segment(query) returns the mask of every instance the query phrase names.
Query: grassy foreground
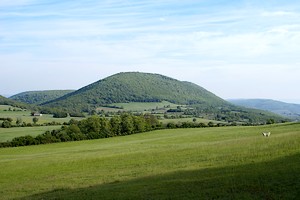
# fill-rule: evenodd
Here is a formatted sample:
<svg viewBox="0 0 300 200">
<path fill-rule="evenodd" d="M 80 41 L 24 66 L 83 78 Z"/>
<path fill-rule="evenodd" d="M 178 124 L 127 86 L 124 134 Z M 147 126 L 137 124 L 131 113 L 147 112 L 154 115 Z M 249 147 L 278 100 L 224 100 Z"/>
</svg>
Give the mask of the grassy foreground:
<svg viewBox="0 0 300 200">
<path fill-rule="evenodd" d="M 119 137 L 89 141 L 74 142 L 25 147 L 0 149 L 0 199 L 158 199 L 297 199 L 300 195 L 300 124 L 283 124 L 279 125 L 252 127 L 229 127 L 194 129 L 163 130 L 123 137 Z M 267 138 L 261 135 L 261 131 L 271 131 L 271 136 Z"/>
</svg>

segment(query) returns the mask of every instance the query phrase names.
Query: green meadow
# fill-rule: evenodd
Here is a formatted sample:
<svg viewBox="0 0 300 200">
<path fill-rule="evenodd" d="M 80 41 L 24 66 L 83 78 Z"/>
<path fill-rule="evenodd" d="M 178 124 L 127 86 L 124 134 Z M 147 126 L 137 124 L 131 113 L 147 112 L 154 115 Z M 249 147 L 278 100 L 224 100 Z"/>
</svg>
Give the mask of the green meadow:
<svg viewBox="0 0 300 200">
<path fill-rule="evenodd" d="M 118 108 L 102 107 L 97 108 L 98 111 L 102 110 L 112 112 L 125 111 L 142 112 L 146 111 L 150 111 L 155 110 L 153 111 L 160 112 L 158 111 L 164 112 L 168 110 L 169 109 L 173 109 L 178 107 L 176 106 L 182 106 L 187 107 L 183 105 L 174 104 L 167 101 L 164 101 L 160 102 L 138 102 L 120 103 L 115 103 L 108 105 L 110 106 L 114 106 Z"/>
<path fill-rule="evenodd" d="M 33 118 L 35 117 L 31 116 L 31 114 L 32 111 L 26 110 L 24 110 L 10 106 L 4 105 L 0 105 L 0 118 L 11 118 L 13 119 L 12 124 L 15 125 L 18 118 L 22 120 L 22 122 L 29 123 L 33 123 Z M 38 120 L 37 124 L 41 124 L 55 122 L 60 123 L 69 122 L 72 118 L 81 120 L 82 118 L 69 117 L 63 118 L 53 118 L 53 115 L 49 114 L 44 114 L 41 116 L 37 116 Z M 2 123 L 1 119 L 0 121 L 0 125 Z M 11 110 L 8 109 L 10 108 Z M 1 129 L 0 132 L 1 134 Z"/>
<path fill-rule="evenodd" d="M 123 199 L 298 199 L 300 194 L 300 124 L 286 124 L 251 127 L 224 127 L 188 129 L 161 130 L 134 135 L 95 140 L 44 145 L 13 148 L 0 149 L 0 193 L 1 199 Z M 271 131 L 271 137 L 263 137 L 261 131 Z"/>
<path fill-rule="evenodd" d="M 33 137 L 43 133 L 47 131 L 52 131 L 52 130 L 61 128 L 61 126 L 37 126 L 35 127 L 22 127 L 4 128 L 0 128 L 0 142 L 5 142 L 9 140 L 9 141 L 16 137 L 19 137 L 29 135 L 33 136 Z"/>
</svg>

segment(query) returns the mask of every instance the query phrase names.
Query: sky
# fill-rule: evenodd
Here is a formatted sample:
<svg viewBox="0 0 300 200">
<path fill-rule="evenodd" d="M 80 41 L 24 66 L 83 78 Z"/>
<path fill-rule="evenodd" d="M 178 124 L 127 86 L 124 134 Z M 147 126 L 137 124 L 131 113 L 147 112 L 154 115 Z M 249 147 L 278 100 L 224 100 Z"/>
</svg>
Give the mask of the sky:
<svg viewBox="0 0 300 200">
<path fill-rule="evenodd" d="M 294 0 L 165 0 L 158 1 L 146 0 L 15 0 L 0 0 L 0 95 L 12 95 L 20 92 L 36 90 L 65 89 L 78 89 L 84 86 L 119 72 L 136 71 L 162 74 L 179 80 L 194 82 L 224 99 L 248 98 L 264 98 L 296 103 L 300 103 L 300 1 Z"/>
</svg>

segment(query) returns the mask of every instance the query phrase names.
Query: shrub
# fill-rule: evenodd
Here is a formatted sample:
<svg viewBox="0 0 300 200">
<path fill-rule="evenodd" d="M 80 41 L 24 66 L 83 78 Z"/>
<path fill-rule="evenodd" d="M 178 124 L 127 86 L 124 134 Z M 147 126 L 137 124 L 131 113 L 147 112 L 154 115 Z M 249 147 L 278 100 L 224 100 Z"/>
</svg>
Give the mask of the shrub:
<svg viewBox="0 0 300 200">
<path fill-rule="evenodd" d="M 11 126 L 12 126 L 10 121 L 6 120 L 4 122 L 3 120 L 2 127 L 5 128 L 11 128 Z"/>
</svg>

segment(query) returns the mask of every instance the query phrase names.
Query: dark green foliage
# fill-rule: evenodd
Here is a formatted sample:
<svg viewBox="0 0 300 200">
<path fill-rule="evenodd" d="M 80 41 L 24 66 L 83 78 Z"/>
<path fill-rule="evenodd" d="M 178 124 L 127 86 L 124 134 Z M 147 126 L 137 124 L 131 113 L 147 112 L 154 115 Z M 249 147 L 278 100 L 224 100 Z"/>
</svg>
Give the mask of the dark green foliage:
<svg viewBox="0 0 300 200">
<path fill-rule="evenodd" d="M 35 125 L 39 120 L 37 117 L 34 117 L 32 120 Z"/>
<path fill-rule="evenodd" d="M 12 122 L 13 120 L 13 119 L 9 117 L 7 118 L 0 118 L 0 120 L 5 121 L 7 121 Z"/>
<path fill-rule="evenodd" d="M 17 94 L 9 98 L 20 102 L 38 105 L 45 102 L 50 101 L 63 96 L 74 91 L 75 90 L 49 90 L 45 91 L 30 91 Z"/>
<path fill-rule="evenodd" d="M 71 119 L 68 126 L 62 126 L 61 130 L 46 131 L 45 133 L 34 138 L 30 136 L 20 137 L 15 138 L 10 142 L 0 143 L 0 147 L 11 147 L 32 145 L 52 143 L 60 142 L 75 141 L 83 140 L 88 139 L 95 139 L 104 138 L 123 135 L 128 135 L 152 130 L 160 127 L 160 123 L 158 121 L 155 116 L 149 115 L 142 115 L 136 116 L 126 113 L 125 113 L 120 116 L 115 116 L 110 119 L 104 118 L 105 117 L 94 116 L 78 121 Z"/>
<path fill-rule="evenodd" d="M 18 117 L 16 121 L 16 124 L 19 126 L 21 126 L 23 122 L 22 118 L 20 117 Z"/>
<path fill-rule="evenodd" d="M 133 72 L 128 72 L 126 73 L 119 73 L 96 82 L 80 89 L 74 92 L 57 99 L 44 104 L 44 105 L 48 107 L 64 109 L 70 112 L 87 112 L 93 114 L 95 114 L 96 107 L 105 106 L 109 107 L 110 104 L 115 103 L 138 102 L 157 102 L 166 101 L 182 105 L 187 105 L 193 109 L 183 110 L 180 106 L 175 109 L 169 109 L 168 113 L 182 112 L 186 115 L 191 115 L 195 117 L 203 117 L 209 119 L 230 122 L 239 122 L 252 124 L 265 123 L 268 119 L 273 118 L 277 123 L 286 119 L 267 112 L 261 111 L 258 112 L 253 110 L 235 106 L 211 93 L 198 85 L 188 82 L 181 81 L 158 74 L 154 74 Z"/>
<path fill-rule="evenodd" d="M 66 118 L 68 115 L 68 113 L 62 111 L 58 111 L 54 113 L 53 112 L 53 117 L 56 118 Z"/>
<path fill-rule="evenodd" d="M 120 73 L 101 80 L 51 102 L 44 104 L 53 107 L 61 107 L 76 111 L 85 111 L 97 108 L 95 107 L 106 105 L 113 103 L 136 102 L 156 102 L 167 101 L 180 104 L 188 104 L 203 103 L 213 105 L 220 105 L 228 103 L 201 87 L 192 83 L 179 81 L 168 77 L 156 74 L 130 72 L 128 73 Z"/>
<path fill-rule="evenodd" d="M 85 117 L 85 115 L 83 113 L 79 112 L 71 112 L 69 113 L 70 117 Z"/>
<path fill-rule="evenodd" d="M 1 127 L 4 128 L 10 128 L 12 126 L 10 121 L 6 120 L 4 122 L 3 120 Z"/>
<path fill-rule="evenodd" d="M 9 105 L 15 107 L 17 107 L 23 109 L 30 109 L 34 110 L 34 106 L 31 106 L 25 103 L 20 102 L 10 99 L 4 97 L 0 95 L 0 105 Z"/>
</svg>

